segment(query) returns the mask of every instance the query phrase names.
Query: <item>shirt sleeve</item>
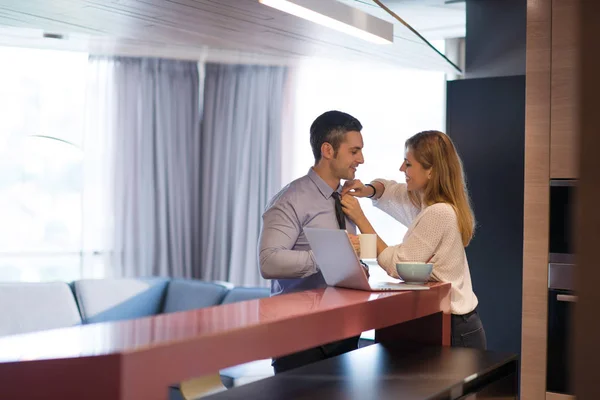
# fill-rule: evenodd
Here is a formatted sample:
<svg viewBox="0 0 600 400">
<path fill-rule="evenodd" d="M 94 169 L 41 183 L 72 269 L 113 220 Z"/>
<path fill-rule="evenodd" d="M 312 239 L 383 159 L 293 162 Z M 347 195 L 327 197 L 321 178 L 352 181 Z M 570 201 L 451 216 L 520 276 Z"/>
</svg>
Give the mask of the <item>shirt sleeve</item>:
<svg viewBox="0 0 600 400">
<path fill-rule="evenodd" d="M 457 223 L 454 209 L 449 205 L 440 203 L 433 205 L 426 209 L 423 215 L 414 227 L 412 231 L 407 234 L 403 243 L 389 247 L 382 251 L 378 257 L 378 264 L 392 276 L 397 276 L 395 265 L 400 262 L 427 262 L 432 258 L 448 230 Z"/>
<path fill-rule="evenodd" d="M 378 199 L 373 201 L 373 205 L 385 212 L 404 225 L 408 227 L 420 212 L 420 208 L 416 207 L 409 198 L 407 187 L 406 183 L 398 183 L 394 181 L 381 179 L 376 179 L 375 182 L 378 182 L 384 185 L 385 189 L 383 195 Z"/>
<path fill-rule="evenodd" d="M 317 266 L 312 251 L 292 250 L 302 231 L 302 226 L 292 204 L 288 201 L 282 200 L 270 207 L 263 215 L 263 226 L 259 243 L 259 259 L 261 274 L 265 279 L 276 279 L 299 278 L 309 276 L 317 272 Z"/>
</svg>

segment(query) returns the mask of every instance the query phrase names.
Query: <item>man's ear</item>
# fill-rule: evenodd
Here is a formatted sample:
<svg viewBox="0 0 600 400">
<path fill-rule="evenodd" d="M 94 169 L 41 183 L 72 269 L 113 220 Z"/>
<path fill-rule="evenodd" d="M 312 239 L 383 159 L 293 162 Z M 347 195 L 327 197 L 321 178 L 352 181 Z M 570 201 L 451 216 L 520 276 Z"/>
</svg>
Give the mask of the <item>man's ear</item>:
<svg viewBox="0 0 600 400">
<path fill-rule="evenodd" d="M 324 142 L 321 147 L 321 152 L 322 158 L 329 159 L 333 159 L 334 157 L 334 152 L 333 148 L 331 144 L 327 142 Z"/>
</svg>

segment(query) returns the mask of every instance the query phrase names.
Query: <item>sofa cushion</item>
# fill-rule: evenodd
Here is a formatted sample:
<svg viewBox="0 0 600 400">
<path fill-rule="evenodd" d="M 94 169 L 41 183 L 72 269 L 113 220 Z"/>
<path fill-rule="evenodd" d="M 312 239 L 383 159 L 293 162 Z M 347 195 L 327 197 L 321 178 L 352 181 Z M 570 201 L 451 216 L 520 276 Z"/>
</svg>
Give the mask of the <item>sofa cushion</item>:
<svg viewBox="0 0 600 400">
<path fill-rule="evenodd" d="M 159 314 L 164 302 L 165 290 L 169 281 L 168 278 L 109 278 L 105 279 L 86 279 L 73 282 L 76 296 L 84 322 L 91 323 L 133 319 Z"/>
<path fill-rule="evenodd" d="M 221 303 L 228 291 L 228 288 L 221 284 L 194 280 L 173 279 L 168 286 L 165 304 L 163 310 L 164 313 L 192 310 L 217 305 Z"/>
<path fill-rule="evenodd" d="M 250 287 L 237 287 L 230 290 L 224 298 L 222 303 L 225 304 L 249 300 L 270 297 L 270 289 L 266 288 Z"/>
<path fill-rule="evenodd" d="M 71 289 L 67 283 L 60 282 L 38 283 L 0 283 L 0 336 L 31 332 L 41 330 L 73 326 L 81 323 L 81 319 L 77 305 Z"/>
</svg>

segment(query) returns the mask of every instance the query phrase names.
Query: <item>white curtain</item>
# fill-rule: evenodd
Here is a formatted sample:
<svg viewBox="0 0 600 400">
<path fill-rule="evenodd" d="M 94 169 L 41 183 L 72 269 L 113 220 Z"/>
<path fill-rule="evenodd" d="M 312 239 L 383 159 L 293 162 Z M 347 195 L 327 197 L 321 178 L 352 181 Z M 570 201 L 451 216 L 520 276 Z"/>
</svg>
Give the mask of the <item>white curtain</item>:
<svg viewBox="0 0 600 400">
<path fill-rule="evenodd" d="M 82 254 L 83 278 L 100 278 L 115 275 L 111 263 L 113 247 L 114 212 L 112 199 L 114 195 L 113 184 L 114 168 L 112 162 L 115 128 L 114 112 L 115 108 L 115 100 L 114 71 L 113 64 L 110 60 L 90 58 L 88 62 L 84 127 L 84 134 L 82 146 L 86 155 L 84 159 L 83 171 Z"/>
<path fill-rule="evenodd" d="M 280 189 L 282 120 L 286 67 L 212 64 L 205 65 L 204 106 L 202 128 L 201 163 L 202 177 L 201 212 L 203 278 L 209 280 L 215 279 L 229 281 L 239 285 L 254 286 L 267 286 L 266 282 L 260 277 L 257 254 L 257 246 L 261 225 L 261 216 L 268 201 Z"/>
<path fill-rule="evenodd" d="M 88 191 L 86 215 L 95 221 L 93 230 L 86 235 L 88 247 L 98 252 L 94 261 L 99 265 L 96 275 L 133 276 L 162 275 L 229 281 L 243 286 L 267 286 L 260 276 L 257 260 L 257 244 L 261 226 L 261 216 L 268 201 L 281 187 L 282 116 L 287 69 L 283 67 L 217 64 L 209 63 L 199 67 L 196 63 L 169 60 L 90 57 L 89 110 L 85 145 L 95 147 L 97 157 L 89 161 L 86 172 L 97 184 L 96 190 Z"/>
<path fill-rule="evenodd" d="M 90 57 L 91 70 L 97 82 L 91 86 L 99 95 L 94 107 L 97 113 L 98 124 L 90 127 L 90 131 L 99 130 L 96 139 L 106 148 L 106 153 L 99 152 L 105 159 L 106 170 L 97 173 L 104 174 L 102 181 L 109 182 L 103 195 L 109 197 L 103 216 L 112 216 L 112 220 L 105 221 L 106 228 L 104 237 L 108 237 L 111 275 L 120 276 L 150 276 L 199 277 L 199 197 L 200 192 L 199 163 L 200 84 L 197 64 L 192 62 L 155 59 Z"/>
</svg>

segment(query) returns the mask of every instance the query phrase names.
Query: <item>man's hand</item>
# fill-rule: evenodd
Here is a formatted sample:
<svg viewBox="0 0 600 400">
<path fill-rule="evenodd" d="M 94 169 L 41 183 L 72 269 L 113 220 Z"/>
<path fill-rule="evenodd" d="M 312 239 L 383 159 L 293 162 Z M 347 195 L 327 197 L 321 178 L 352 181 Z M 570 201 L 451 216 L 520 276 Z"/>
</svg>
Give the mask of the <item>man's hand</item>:
<svg viewBox="0 0 600 400">
<path fill-rule="evenodd" d="M 352 234 L 348 234 L 349 237 L 355 252 L 360 259 L 360 244 L 359 236 L 357 235 Z M 360 263 L 367 280 L 369 279 L 370 275 L 368 266 L 361 259 Z"/>
<path fill-rule="evenodd" d="M 373 188 L 365 186 L 360 180 L 356 179 L 354 180 L 350 180 L 345 182 L 341 192 L 342 196 L 349 194 L 355 197 L 367 197 L 373 195 Z"/>
<path fill-rule="evenodd" d="M 369 267 L 368 266 L 364 261 L 360 260 L 360 263 L 362 267 L 364 273 L 367 279 L 367 281 L 370 277 Z"/>
<path fill-rule="evenodd" d="M 349 237 L 355 252 L 357 255 L 358 257 L 360 254 L 360 243 L 358 235 L 350 234 L 348 234 Z"/>
</svg>

